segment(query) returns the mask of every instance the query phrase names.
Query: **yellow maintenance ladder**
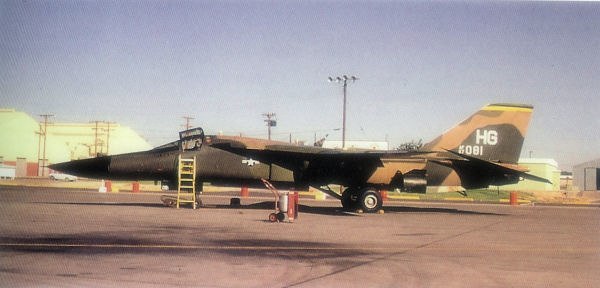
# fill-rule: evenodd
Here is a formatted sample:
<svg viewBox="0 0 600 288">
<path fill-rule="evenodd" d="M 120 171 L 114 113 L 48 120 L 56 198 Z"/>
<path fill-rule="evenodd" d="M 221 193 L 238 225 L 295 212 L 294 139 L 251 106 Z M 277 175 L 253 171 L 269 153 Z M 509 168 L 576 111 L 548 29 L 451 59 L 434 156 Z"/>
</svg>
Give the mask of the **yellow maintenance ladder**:
<svg viewBox="0 0 600 288">
<path fill-rule="evenodd" d="M 194 156 L 190 158 L 184 157 L 180 154 L 178 157 L 178 189 L 176 207 L 179 208 L 180 204 L 189 203 L 193 204 L 193 209 L 197 209 L 196 194 L 196 187 L 195 183 L 196 171 L 196 167 L 195 163 L 196 157 Z"/>
</svg>

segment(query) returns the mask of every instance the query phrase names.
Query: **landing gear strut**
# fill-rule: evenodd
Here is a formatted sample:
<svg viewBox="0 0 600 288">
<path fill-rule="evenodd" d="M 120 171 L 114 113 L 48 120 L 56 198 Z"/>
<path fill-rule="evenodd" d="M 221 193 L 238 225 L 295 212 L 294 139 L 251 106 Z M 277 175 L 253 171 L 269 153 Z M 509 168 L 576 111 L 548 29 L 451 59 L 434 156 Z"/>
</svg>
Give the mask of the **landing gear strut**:
<svg viewBox="0 0 600 288">
<path fill-rule="evenodd" d="M 342 205 L 345 210 L 357 210 L 359 209 L 366 213 L 373 213 L 377 212 L 381 209 L 382 205 L 382 199 L 380 193 L 376 189 L 369 187 L 365 188 L 361 188 L 349 187 L 343 192 L 341 201 Z"/>
</svg>

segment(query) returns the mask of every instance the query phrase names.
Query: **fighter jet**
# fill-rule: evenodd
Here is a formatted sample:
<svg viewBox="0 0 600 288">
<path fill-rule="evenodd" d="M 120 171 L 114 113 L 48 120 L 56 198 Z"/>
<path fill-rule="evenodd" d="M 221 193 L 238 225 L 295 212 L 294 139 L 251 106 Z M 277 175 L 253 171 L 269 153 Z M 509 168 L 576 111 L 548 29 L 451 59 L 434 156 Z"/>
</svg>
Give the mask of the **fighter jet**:
<svg viewBox="0 0 600 288">
<path fill-rule="evenodd" d="M 516 183 L 524 178 L 549 183 L 547 179 L 528 174 L 527 170 L 517 164 L 533 109 L 531 105 L 515 104 L 492 104 L 484 107 L 470 117 L 417 150 L 401 151 L 350 150 L 292 145 L 287 143 L 243 137 L 205 135 L 201 127 L 181 132 L 179 140 L 160 146 L 148 151 L 84 159 L 50 165 L 51 169 L 82 177 L 119 180 L 166 180 L 176 184 L 178 156 L 196 156 L 196 183 L 209 182 L 214 185 L 222 185 L 258 187 L 263 185 L 261 179 L 265 179 L 282 189 L 306 189 L 311 186 L 339 199 L 344 209 L 361 209 L 366 212 L 376 212 L 382 207 L 381 190 L 398 190 L 414 193 L 425 193 L 427 187 L 442 187 L 447 191 L 486 188 L 490 185 L 503 185 Z M 346 187 L 341 194 L 326 187 L 333 184 Z"/>
</svg>

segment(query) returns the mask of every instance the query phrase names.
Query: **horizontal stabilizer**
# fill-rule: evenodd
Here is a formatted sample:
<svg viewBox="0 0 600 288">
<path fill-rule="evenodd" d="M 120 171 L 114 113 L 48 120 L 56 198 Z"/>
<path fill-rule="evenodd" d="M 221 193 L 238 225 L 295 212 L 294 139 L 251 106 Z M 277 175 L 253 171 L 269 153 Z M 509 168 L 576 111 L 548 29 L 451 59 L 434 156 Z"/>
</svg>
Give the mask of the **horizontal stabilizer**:
<svg viewBox="0 0 600 288">
<path fill-rule="evenodd" d="M 551 184 L 553 183 L 547 179 L 527 173 L 524 171 L 509 167 L 501 163 L 497 163 L 484 160 L 471 156 L 462 154 L 448 149 L 443 149 L 448 152 L 465 159 L 473 163 L 473 165 L 477 166 L 483 169 L 491 171 L 495 171 L 496 173 L 509 174 L 517 175 L 525 179 L 541 182 Z"/>
<path fill-rule="evenodd" d="M 520 175 L 525 179 L 551 184 L 553 184 L 552 182 L 548 180 L 548 179 L 533 175 L 528 173 L 522 172 Z"/>
</svg>

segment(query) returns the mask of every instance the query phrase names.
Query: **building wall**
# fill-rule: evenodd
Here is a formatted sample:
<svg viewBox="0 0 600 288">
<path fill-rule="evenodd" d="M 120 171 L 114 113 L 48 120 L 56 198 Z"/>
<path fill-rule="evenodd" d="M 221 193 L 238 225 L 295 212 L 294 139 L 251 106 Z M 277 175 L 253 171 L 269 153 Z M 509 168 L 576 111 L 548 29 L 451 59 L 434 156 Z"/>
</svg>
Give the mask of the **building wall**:
<svg viewBox="0 0 600 288">
<path fill-rule="evenodd" d="M 38 169 L 38 163 L 36 162 L 27 162 L 27 159 L 23 158 L 18 158 L 17 161 L 3 161 L 5 162 L 3 164 L 7 167 L 12 167 L 15 171 L 15 175 L 16 177 L 20 177 L 35 176 L 40 175 Z M 44 174 L 48 176 L 48 173 Z M 17 171 L 18 168 L 18 173 Z"/>
<path fill-rule="evenodd" d="M 24 158 L 31 162 L 37 162 L 38 135 L 35 133 L 39 132 L 39 125 L 37 121 L 25 113 L 16 111 L 12 109 L 0 109 L 0 156 L 2 156 L 4 161 L 15 161 L 16 163 L 17 158 Z"/>
<path fill-rule="evenodd" d="M 147 150 L 153 148 L 148 143 L 129 127 L 122 126 L 114 123 L 109 125 L 105 123 L 100 123 L 97 125 L 94 123 L 54 123 L 47 126 L 47 132 L 48 158 L 51 163 L 94 157 L 97 153 L 112 155 Z"/>
<path fill-rule="evenodd" d="M 49 123 L 46 127 L 46 157 L 48 164 L 57 163 L 77 159 L 89 158 L 95 156 L 94 152 L 107 154 L 117 154 L 147 150 L 152 148 L 150 144 L 129 127 L 122 126 L 116 123 L 109 124 L 103 123 Z M 17 169 L 17 177 L 42 175 L 42 170 L 37 171 L 38 158 L 43 158 L 43 137 L 39 137 L 41 126 L 35 119 L 23 112 L 16 111 L 12 109 L 0 109 L 0 155 L 3 159 L 5 164 L 17 163 L 18 158 L 23 158 L 26 164 L 16 165 L 27 169 Z M 44 162 L 40 160 L 40 166 L 44 166 Z M 48 171 L 44 171 L 43 175 L 48 175 Z"/>
<path fill-rule="evenodd" d="M 16 168 L 13 166 L 9 166 L 1 164 L 0 165 L 0 179 L 14 179 L 16 176 Z"/>
<path fill-rule="evenodd" d="M 367 141 L 347 140 L 345 144 L 347 149 L 361 149 L 384 150 L 389 150 L 389 146 L 388 142 L 384 141 Z M 325 140 L 323 144 L 323 148 L 337 149 L 341 149 L 343 141 L 339 140 Z"/>
<path fill-rule="evenodd" d="M 527 173 L 547 179 L 552 182 L 552 184 L 529 180 L 523 180 L 516 184 L 502 186 L 499 188 L 505 190 L 528 191 L 560 191 L 560 170 L 558 169 L 558 165 L 556 161 L 552 159 L 524 158 L 520 159 L 518 164 L 530 170 Z"/>
<path fill-rule="evenodd" d="M 567 176 L 561 175 L 560 182 L 560 189 L 564 191 L 571 191 L 575 190 L 573 184 L 573 180 L 572 176 Z"/>
<path fill-rule="evenodd" d="M 598 180 L 600 165 L 600 159 L 590 161 L 586 162 L 573 166 L 573 184 L 578 190 L 583 191 L 598 191 L 599 185 Z"/>
</svg>

